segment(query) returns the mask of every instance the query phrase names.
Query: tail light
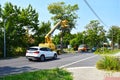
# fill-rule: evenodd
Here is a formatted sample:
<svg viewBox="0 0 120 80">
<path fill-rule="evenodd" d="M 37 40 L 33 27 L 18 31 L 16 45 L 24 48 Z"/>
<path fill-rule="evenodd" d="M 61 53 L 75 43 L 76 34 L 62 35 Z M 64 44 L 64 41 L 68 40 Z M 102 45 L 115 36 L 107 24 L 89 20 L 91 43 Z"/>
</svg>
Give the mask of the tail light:
<svg viewBox="0 0 120 80">
<path fill-rule="evenodd" d="M 34 52 L 34 54 L 39 54 L 39 51 L 35 51 L 37 52 Z"/>
</svg>

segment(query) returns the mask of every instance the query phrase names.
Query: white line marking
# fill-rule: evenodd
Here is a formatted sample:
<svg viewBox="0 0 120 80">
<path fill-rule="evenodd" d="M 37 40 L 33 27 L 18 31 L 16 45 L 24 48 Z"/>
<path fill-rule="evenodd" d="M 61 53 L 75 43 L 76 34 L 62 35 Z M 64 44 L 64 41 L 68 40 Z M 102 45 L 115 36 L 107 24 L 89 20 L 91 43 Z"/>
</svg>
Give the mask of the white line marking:
<svg viewBox="0 0 120 80">
<path fill-rule="evenodd" d="M 77 67 L 67 68 L 68 70 L 77 69 L 85 69 L 88 68 L 86 69 L 91 68 L 96 68 L 94 65 L 93 67 L 91 66 L 89 67 Z"/>
<path fill-rule="evenodd" d="M 93 55 L 95 56 L 88 57 L 74 62 L 67 64 L 64 65 L 59 67 L 59 68 L 63 68 L 74 64 L 79 62 L 84 61 L 88 59 L 90 59 L 97 56 L 98 55 Z"/>
</svg>

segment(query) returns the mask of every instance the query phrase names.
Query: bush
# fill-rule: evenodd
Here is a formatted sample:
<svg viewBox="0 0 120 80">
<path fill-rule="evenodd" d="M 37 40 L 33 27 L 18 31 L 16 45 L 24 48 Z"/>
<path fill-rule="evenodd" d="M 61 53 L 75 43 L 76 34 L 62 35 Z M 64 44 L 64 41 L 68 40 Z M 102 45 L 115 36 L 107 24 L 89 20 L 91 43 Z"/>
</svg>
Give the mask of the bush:
<svg viewBox="0 0 120 80">
<path fill-rule="evenodd" d="M 120 58 L 119 57 L 111 56 L 104 56 L 103 59 L 99 60 L 96 65 L 97 68 L 100 69 L 110 71 L 120 71 Z"/>
<path fill-rule="evenodd" d="M 100 48 L 99 48 L 93 53 L 98 54 L 109 54 L 111 50 L 108 49 L 104 47 Z"/>
<path fill-rule="evenodd" d="M 69 48 L 67 48 L 63 50 L 67 53 L 75 53 L 74 49 L 72 48 L 67 49 Z"/>
<path fill-rule="evenodd" d="M 13 49 L 14 53 L 13 52 L 13 56 L 24 56 L 26 51 L 26 49 L 21 47 L 17 47 Z"/>
<path fill-rule="evenodd" d="M 26 51 L 26 48 L 20 47 L 14 47 L 10 49 L 7 51 L 7 57 L 13 57 L 24 56 Z"/>
</svg>

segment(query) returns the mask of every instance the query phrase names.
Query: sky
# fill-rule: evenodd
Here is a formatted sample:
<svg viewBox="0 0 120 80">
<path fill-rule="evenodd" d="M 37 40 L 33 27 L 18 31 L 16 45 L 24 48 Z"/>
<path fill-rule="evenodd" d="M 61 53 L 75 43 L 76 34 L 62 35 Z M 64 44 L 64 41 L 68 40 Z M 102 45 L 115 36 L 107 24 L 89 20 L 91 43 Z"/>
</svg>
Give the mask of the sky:
<svg viewBox="0 0 120 80">
<path fill-rule="evenodd" d="M 98 20 L 100 21 L 90 9 L 84 1 L 85 0 L 0 0 L 0 4 L 1 4 L 3 8 L 6 2 L 10 2 L 14 5 L 16 5 L 22 8 L 27 8 L 30 3 L 34 9 L 39 13 L 39 19 L 40 23 L 42 21 L 47 22 L 48 20 L 52 22 L 51 17 L 52 15 L 53 17 L 53 15 L 49 13 L 48 8 L 47 10 L 48 5 L 54 2 L 65 2 L 66 5 L 71 4 L 69 5 L 73 5 L 78 4 L 79 8 L 79 9 L 76 13 L 78 14 L 79 18 L 78 20 L 77 18 L 76 28 L 72 30 L 72 34 L 73 33 L 81 32 L 85 30 L 85 26 L 92 20 Z M 103 25 L 106 30 L 111 29 L 109 28 L 113 25 L 120 26 L 120 0 L 86 0 L 89 4 L 91 7 L 104 23 L 104 25 L 101 21 L 100 24 Z M 58 34 L 60 32 L 56 30 L 54 33 L 54 34 Z M 54 25 L 52 25 L 51 28 L 53 28 L 52 26 Z"/>
</svg>

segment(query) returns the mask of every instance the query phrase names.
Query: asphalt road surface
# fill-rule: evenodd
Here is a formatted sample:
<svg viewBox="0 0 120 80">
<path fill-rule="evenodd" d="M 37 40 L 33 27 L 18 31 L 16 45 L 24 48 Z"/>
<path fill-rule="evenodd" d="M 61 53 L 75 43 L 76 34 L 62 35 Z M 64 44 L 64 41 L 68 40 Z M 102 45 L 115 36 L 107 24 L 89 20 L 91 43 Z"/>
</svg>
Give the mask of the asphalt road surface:
<svg viewBox="0 0 120 80">
<path fill-rule="evenodd" d="M 95 65 L 98 60 L 99 58 L 100 60 L 100 56 L 96 55 L 95 55 L 92 53 L 76 53 L 72 54 L 66 54 L 58 55 L 58 59 L 56 60 L 47 60 L 44 62 L 32 61 L 28 61 L 25 57 L 21 57 L 9 59 L 0 60 L 0 76 L 2 76 L 6 75 L 19 73 L 28 71 L 32 71 L 36 70 L 45 69 L 60 68 L 65 68 L 80 67 L 91 67 L 95 66 Z"/>
</svg>

